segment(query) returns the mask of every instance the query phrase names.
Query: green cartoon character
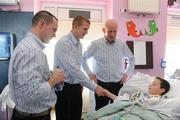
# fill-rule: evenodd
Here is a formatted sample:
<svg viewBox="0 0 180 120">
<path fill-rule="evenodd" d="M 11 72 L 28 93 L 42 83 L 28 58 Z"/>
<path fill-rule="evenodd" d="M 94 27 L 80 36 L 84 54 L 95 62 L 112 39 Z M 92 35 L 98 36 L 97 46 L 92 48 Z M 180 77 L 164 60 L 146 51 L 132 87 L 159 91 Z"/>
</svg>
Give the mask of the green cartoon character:
<svg viewBox="0 0 180 120">
<path fill-rule="evenodd" d="M 148 24 L 149 30 L 148 32 L 145 28 L 145 35 L 152 36 L 157 32 L 158 32 L 158 28 L 157 28 L 155 20 L 149 20 Z"/>
</svg>

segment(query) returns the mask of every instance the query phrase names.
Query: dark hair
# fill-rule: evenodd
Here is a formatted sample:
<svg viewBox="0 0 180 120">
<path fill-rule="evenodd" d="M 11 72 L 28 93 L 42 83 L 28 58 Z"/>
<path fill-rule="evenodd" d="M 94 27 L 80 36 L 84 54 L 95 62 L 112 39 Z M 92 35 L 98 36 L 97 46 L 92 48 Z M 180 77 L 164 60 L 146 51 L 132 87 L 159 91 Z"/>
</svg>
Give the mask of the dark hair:
<svg viewBox="0 0 180 120">
<path fill-rule="evenodd" d="M 87 18 L 83 16 L 78 16 L 74 18 L 72 23 L 73 27 L 74 25 L 81 26 L 83 22 L 84 21 L 90 24 L 90 20 Z"/>
<path fill-rule="evenodd" d="M 154 78 L 157 79 L 162 83 L 160 83 L 160 87 L 165 89 L 165 93 L 164 91 L 161 95 L 163 95 L 169 91 L 170 87 L 170 85 L 168 81 L 162 78 L 158 77 Z"/>
<path fill-rule="evenodd" d="M 58 21 L 58 20 L 54 15 L 47 11 L 43 10 L 38 12 L 37 12 L 32 19 L 32 26 L 36 26 L 38 22 L 42 19 L 46 22 L 47 25 L 53 21 L 53 17 L 54 18 Z"/>
</svg>

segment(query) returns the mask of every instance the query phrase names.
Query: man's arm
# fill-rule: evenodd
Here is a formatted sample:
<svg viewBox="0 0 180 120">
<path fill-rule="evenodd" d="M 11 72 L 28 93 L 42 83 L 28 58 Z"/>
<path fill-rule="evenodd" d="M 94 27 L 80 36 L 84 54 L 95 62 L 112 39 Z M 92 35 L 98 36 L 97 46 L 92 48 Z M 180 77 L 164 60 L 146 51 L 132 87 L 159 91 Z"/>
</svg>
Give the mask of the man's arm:
<svg viewBox="0 0 180 120">
<path fill-rule="evenodd" d="M 89 58 L 93 57 L 94 50 L 95 48 L 95 44 L 91 43 L 91 44 L 84 53 L 83 55 L 82 62 L 82 67 L 87 74 L 90 78 L 91 79 L 92 77 L 92 80 L 94 76 L 92 75 L 94 75 L 91 71 L 87 63 L 87 62 L 89 59 Z"/>
<path fill-rule="evenodd" d="M 58 63 L 59 60 L 61 63 L 71 76 L 81 84 L 85 86 L 91 90 L 95 90 L 95 89 L 97 85 L 88 79 L 86 76 L 81 70 L 78 65 L 76 58 L 74 56 L 74 52 L 76 52 L 71 50 L 71 46 L 67 43 L 57 43 L 55 49 L 55 55 L 54 59 L 55 67 Z"/>
<path fill-rule="evenodd" d="M 69 44 L 64 44 L 60 43 L 62 44 L 56 44 L 55 51 L 55 60 L 57 61 L 61 61 L 61 62 L 70 75 L 81 84 L 85 86 L 91 90 L 95 91 L 98 95 L 103 96 L 107 96 L 107 92 L 106 90 L 95 83 L 87 78 L 86 76 L 81 70 L 78 66 L 76 62 L 76 59 L 73 57 L 74 51 L 72 51 L 70 46 L 67 45 Z M 54 63 L 58 64 L 57 62 Z"/>
<path fill-rule="evenodd" d="M 46 65 L 45 59 L 46 60 L 44 53 L 43 55 L 42 52 L 43 51 L 39 51 L 36 49 L 30 49 L 25 51 L 23 51 L 25 52 L 20 54 L 22 55 L 18 57 L 14 63 L 15 67 L 17 67 L 18 68 L 17 73 L 18 71 L 17 76 L 16 83 L 13 83 L 17 85 L 16 88 L 17 89 L 18 89 L 19 94 L 21 94 L 22 95 L 24 100 L 28 102 L 37 101 L 35 100 L 42 99 L 46 99 L 48 95 L 49 96 L 51 95 L 51 91 L 52 89 L 50 85 L 47 80 L 44 80 L 43 74 L 45 73 L 42 71 L 46 71 L 47 76 L 50 76 L 50 72 L 49 72 L 47 67 L 45 67 Z"/>
</svg>

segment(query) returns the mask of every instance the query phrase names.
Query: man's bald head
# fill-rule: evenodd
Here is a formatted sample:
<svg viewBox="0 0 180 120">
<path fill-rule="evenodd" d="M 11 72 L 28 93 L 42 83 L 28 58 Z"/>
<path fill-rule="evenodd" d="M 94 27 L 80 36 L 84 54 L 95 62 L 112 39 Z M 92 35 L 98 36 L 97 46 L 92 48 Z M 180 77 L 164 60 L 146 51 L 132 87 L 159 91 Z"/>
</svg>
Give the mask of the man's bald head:
<svg viewBox="0 0 180 120">
<path fill-rule="evenodd" d="M 117 23 L 114 19 L 110 19 L 106 20 L 103 30 L 105 38 L 106 38 L 106 40 L 110 42 L 115 41 L 118 28 L 118 24 Z"/>
<path fill-rule="evenodd" d="M 107 21 L 106 19 L 105 26 L 103 27 L 110 28 L 116 28 L 117 29 L 118 28 L 117 21 L 116 21 L 113 19 L 108 19 Z"/>
</svg>

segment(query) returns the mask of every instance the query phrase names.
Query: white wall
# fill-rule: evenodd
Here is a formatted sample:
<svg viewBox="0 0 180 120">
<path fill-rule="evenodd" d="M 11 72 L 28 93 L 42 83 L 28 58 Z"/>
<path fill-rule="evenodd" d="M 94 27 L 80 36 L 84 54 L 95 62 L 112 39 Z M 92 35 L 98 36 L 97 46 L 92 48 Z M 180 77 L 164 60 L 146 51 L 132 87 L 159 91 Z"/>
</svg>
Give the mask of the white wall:
<svg viewBox="0 0 180 120">
<path fill-rule="evenodd" d="M 168 26 L 167 29 L 167 34 L 166 49 L 166 62 L 165 77 L 169 77 L 167 76 L 172 75 L 175 70 L 175 69 L 179 68 L 180 70 L 180 57 L 179 53 L 180 49 L 180 34 L 179 36 L 180 31 L 180 27 L 178 27 Z"/>
</svg>

